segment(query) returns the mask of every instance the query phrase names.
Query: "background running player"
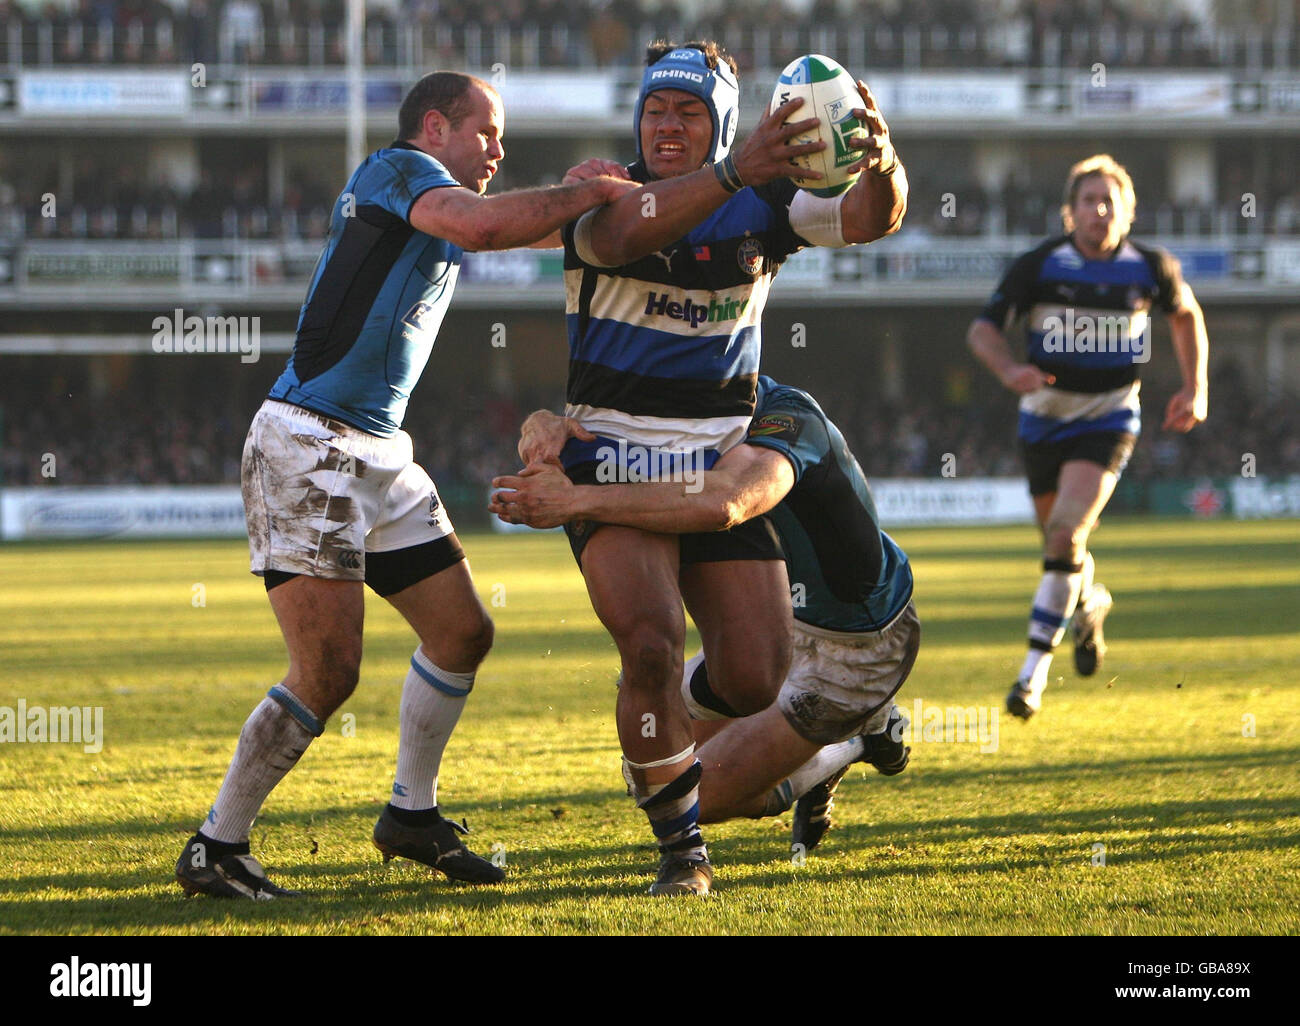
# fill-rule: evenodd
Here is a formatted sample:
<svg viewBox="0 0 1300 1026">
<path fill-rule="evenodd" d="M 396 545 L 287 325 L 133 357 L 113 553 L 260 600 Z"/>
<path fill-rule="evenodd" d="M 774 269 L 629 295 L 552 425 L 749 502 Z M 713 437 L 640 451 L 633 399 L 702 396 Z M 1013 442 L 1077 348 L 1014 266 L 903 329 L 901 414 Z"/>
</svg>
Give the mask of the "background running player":
<svg viewBox="0 0 1300 1026">
<path fill-rule="evenodd" d="M 659 532 L 720 531 L 770 511 L 797 593 L 792 630 L 793 663 L 774 704 L 744 719 L 713 689 L 703 653 L 686 662 L 681 696 L 693 719 L 703 771 L 700 784 L 700 822 L 779 814 L 796 803 L 792 841 L 810 851 L 829 828 L 833 791 L 851 763 L 864 759 L 889 776 L 906 768 L 909 751 L 901 742 L 902 719 L 892 700 L 910 672 L 919 647 L 920 627 L 912 600 L 913 579 L 906 555 L 880 528 L 868 483 L 839 431 L 808 393 L 759 377 L 756 412 L 744 444 L 729 450 L 697 484 L 651 483 L 576 486 L 553 465 L 533 463 L 518 475 L 496 478 L 491 509 L 505 521 L 545 528 L 588 518 Z M 590 438 L 576 421 L 540 410 L 526 421 L 520 452 L 567 437 Z"/>
<path fill-rule="evenodd" d="M 566 295 L 570 364 L 566 412 L 596 435 L 592 442 L 570 439 L 562 455 L 567 471 L 576 483 L 595 482 L 601 453 L 665 455 L 703 471 L 742 439 L 753 413 L 760 347 L 759 322 L 772 279 L 787 256 L 806 244 L 841 246 L 875 240 L 898 228 L 905 210 L 906 182 L 883 120 L 864 85 L 857 117 L 868 127 L 857 169 L 866 171 L 851 190 L 828 200 L 794 187 L 792 157 L 824 148 L 823 142 L 794 145 L 789 140 L 815 123 L 809 118 L 782 127 L 800 103 L 792 100 L 764 118 L 733 156 L 730 151 L 739 113 L 735 62 L 710 41 L 679 46 L 651 45 L 634 118 L 638 159 L 626 172 L 644 186 L 611 204 L 604 215 L 584 217 L 564 230 Z M 647 813 L 662 855 L 652 894 L 707 893 L 713 876 L 697 817 L 699 773 L 689 719 L 678 696 L 685 632 L 682 599 L 700 630 L 715 690 L 739 713 L 759 712 L 773 701 L 789 662 L 787 581 L 777 541 L 765 521 L 753 520 L 725 533 L 677 536 L 587 519 L 566 527 L 596 613 L 617 644 L 624 673 L 616 713 L 625 766 L 638 806 Z M 588 173 L 605 171 L 609 162 L 592 161 Z M 556 457 L 557 452 L 537 451 L 528 460 Z M 656 730 L 642 731 L 648 714 Z"/>
<path fill-rule="evenodd" d="M 249 829 L 262 804 L 356 686 L 362 652 L 363 582 L 394 605 L 420 636 L 401 699 L 399 752 L 392 798 L 375 827 L 374 842 L 387 858 L 398 855 L 428 864 L 454 879 L 483 883 L 502 880 L 502 870 L 467 850 L 456 835 L 464 829 L 439 815 L 435 790 L 442 753 L 492 641 L 493 625 L 474 589 L 464 554 L 431 478 L 412 458 L 411 440 L 400 428 L 411 390 L 424 368 L 455 286 L 462 250 L 511 248 L 541 240 L 580 213 L 628 191 L 628 182 L 607 178 L 486 198 L 482 196 L 504 153 L 502 104 L 493 87 L 468 75 L 440 72 L 426 76 L 408 94 L 399 113 L 399 140 L 366 158 L 349 179 L 333 210 L 329 235 L 302 309 L 292 357 L 251 426 L 245 448 L 242 477 L 253 572 L 262 576 L 289 651 L 289 670 L 245 722 L 232 763 L 207 819 L 182 852 L 175 873 L 185 891 L 223 897 L 273 898 L 294 894 L 271 883 L 249 849 Z"/>
<path fill-rule="evenodd" d="M 1005 386 L 1020 395 L 1019 435 L 1044 546 L 1043 575 L 1032 603 L 1027 658 L 1007 698 L 1007 711 L 1026 720 L 1039 709 L 1053 653 L 1073 615 L 1076 669 L 1083 676 L 1094 674 L 1105 652 L 1102 623 L 1113 602 L 1108 589 L 1094 581 L 1094 559 L 1087 549 L 1088 538 L 1132 452 L 1140 428 L 1139 369 L 1151 356 L 1149 315 L 1153 305 L 1166 313 L 1184 386 L 1167 403 L 1163 429 L 1186 432 L 1207 417 L 1207 340 L 1203 313 L 1171 254 L 1127 239 L 1135 208 L 1135 193 L 1128 172 L 1105 154 L 1076 163 L 1067 178 L 1062 214 L 1066 235 L 1048 240 L 1015 261 L 982 313 L 969 327 L 967 342 L 976 355 Z M 1028 361 L 1021 363 L 1012 357 L 1005 333 L 1021 317 L 1027 323 Z"/>
</svg>

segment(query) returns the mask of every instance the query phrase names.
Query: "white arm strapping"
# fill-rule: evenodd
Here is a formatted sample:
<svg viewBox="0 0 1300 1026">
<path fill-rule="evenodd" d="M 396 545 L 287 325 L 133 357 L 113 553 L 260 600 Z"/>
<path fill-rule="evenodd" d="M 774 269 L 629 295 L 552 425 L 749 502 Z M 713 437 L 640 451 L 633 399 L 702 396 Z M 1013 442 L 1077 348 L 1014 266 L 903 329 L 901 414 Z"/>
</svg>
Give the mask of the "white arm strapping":
<svg viewBox="0 0 1300 1026">
<path fill-rule="evenodd" d="M 576 223 L 574 233 L 574 245 L 576 253 L 583 262 L 596 267 L 608 267 L 616 265 L 606 264 L 596 257 L 591 244 L 592 220 L 597 211 L 603 208 L 597 207 L 584 213 Z"/>
<path fill-rule="evenodd" d="M 820 197 L 800 188 L 790 205 L 789 214 L 790 225 L 794 232 L 813 245 L 835 248 L 842 248 L 851 244 L 843 236 L 842 207 L 847 191 L 834 197 Z"/>
</svg>

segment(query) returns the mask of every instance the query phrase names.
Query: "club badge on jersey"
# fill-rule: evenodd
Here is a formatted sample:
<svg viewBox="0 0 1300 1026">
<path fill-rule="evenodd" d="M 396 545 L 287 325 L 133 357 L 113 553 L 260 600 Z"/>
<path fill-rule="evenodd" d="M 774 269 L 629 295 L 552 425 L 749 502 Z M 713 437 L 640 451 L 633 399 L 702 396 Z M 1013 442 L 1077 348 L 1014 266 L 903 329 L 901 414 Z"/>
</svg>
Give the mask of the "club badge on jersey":
<svg viewBox="0 0 1300 1026">
<path fill-rule="evenodd" d="M 645 70 L 634 115 L 634 136 L 637 141 L 637 156 L 639 161 L 644 161 L 640 140 L 640 123 L 645 102 L 650 93 L 662 89 L 675 89 L 692 94 L 704 102 L 712 118 L 713 135 L 708 161 L 716 163 L 728 154 L 736 134 L 739 116 L 739 89 L 736 77 L 724 60 L 719 60 L 716 68 L 710 68 L 705 54 L 693 48 L 683 47 L 672 51 Z"/>
</svg>

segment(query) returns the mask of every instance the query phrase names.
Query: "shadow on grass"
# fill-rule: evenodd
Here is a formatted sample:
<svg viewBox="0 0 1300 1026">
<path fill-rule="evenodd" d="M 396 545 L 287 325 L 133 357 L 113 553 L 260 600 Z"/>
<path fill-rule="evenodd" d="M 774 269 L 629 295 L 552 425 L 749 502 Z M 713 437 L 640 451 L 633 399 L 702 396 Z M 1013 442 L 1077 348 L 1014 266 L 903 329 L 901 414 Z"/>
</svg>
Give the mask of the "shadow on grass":
<svg viewBox="0 0 1300 1026">
<path fill-rule="evenodd" d="M 6 928 L 27 932 L 247 930 L 265 932 L 401 931 L 411 914 L 435 910 L 471 913 L 518 908 L 520 929 L 547 903 L 643 896 L 658 858 L 651 844 L 554 845 L 539 831 L 541 846 L 511 854 L 508 883 L 497 889 L 453 885 L 416 864 L 400 861 L 384 866 L 358 837 L 360 858 L 267 860 L 273 880 L 307 893 L 301 901 L 266 903 L 185 900 L 172 880 L 172 859 L 189 833 L 189 826 L 128 820 L 8 830 L 0 833 L 4 844 L 54 840 L 80 852 L 86 840 L 100 840 L 99 859 L 116 860 L 117 870 L 68 870 L 0 883 Z M 1091 841 L 1107 842 L 1110 865 L 1149 864 L 1237 852 L 1275 852 L 1300 845 L 1300 833 L 1269 825 L 1300 813 L 1296 799 L 1247 797 L 1137 801 L 1104 808 L 1061 808 L 909 819 L 901 817 L 839 827 L 822 846 L 824 856 L 852 855 L 853 863 L 812 855 L 798 873 L 801 882 L 1003 874 L 1087 863 Z M 969 776 L 1007 777 L 1007 792 L 1029 772 L 1040 782 L 1091 770 L 1147 772 L 1279 764 L 1298 755 L 1294 750 L 1240 756 L 1156 757 L 1099 765 L 1082 763 L 986 773 L 938 772 L 925 782 L 940 799 L 947 786 Z M 749 868 L 736 890 L 788 886 L 792 878 L 783 834 L 742 821 L 711 846 L 724 887 L 728 866 Z M 481 822 L 498 821 L 502 813 L 565 807 L 572 816 L 563 827 L 571 833 L 589 812 L 597 839 L 616 796 L 604 789 L 549 793 L 497 803 L 462 806 L 453 811 Z M 266 815 L 261 824 L 277 832 L 274 848 L 285 859 L 286 831 L 314 832 L 322 819 L 373 817 L 380 806 L 366 803 L 313 809 L 310 814 Z M 105 835 L 155 839 L 147 848 L 103 842 Z M 86 897 L 39 896 L 49 890 L 88 893 Z M 1246 829 L 1205 831 L 1231 821 Z M 861 788 L 848 787 L 845 801 L 859 800 Z M 163 834 L 167 851 L 156 851 Z"/>
<path fill-rule="evenodd" d="M 651 845 L 614 844 L 583 849 L 576 869 L 568 848 L 523 853 L 508 867 L 508 881 L 500 887 L 482 888 L 453 884 L 419 865 L 400 861 L 384 867 L 377 858 L 324 861 L 270 870 L 279 884 L 304 891 L 302 899 L 269 903 L 185 899 L 171 878 L 171 866 L 137 866 L 110 876 L 89 872 L 54 873 L 40 880 L 39 889 L 100 892 L 80 899 L 63 894 L 45 900 L 9 881 L 0 890 L 16 893 L 2 900 L 7 927 L 17 931 L 72 932 L 169 931 L 282 933 L 401 932 L 419 928 L 409 917 L 425 913 L 480 915 L 497 911 L 517 913 L 520 930 L 553 902 L 644 898 L 657 861 Z M 1015 848 L 990 850 L 987 842 L 969 857 L 926 858 L 928 846 L 963 840 L 962 852 L 977 848 L 983 839 L 1016 837 L 1021 834 L 1072 835 L 1096 829 L 1095 811 L 1055 810 L 1047 813 L 957 817 L 850 827 L 835 833 L 824 852 L 832 857 L 853 849 L 854 865 L 813 855 L 797 871 L 798 884 L 959 877 L 970 873 L 985 876 L 1086 864 L 1090 853 L 1071 837 L 1025 841 Z M 1140 834 L 1114 843 L 1107 854 L 1110 866 L 1160 862 L 1234 851 L 1278 850 L 1300 843 L 1300 833 L 1207 837 L 1192 829 L 1215 823 L 1226 813 L 1235 821 L 1258 823 L 1295 811 L 1293 804 L 1263 800 L 1133 804 L 1110 810 L 1106 828 Z M 749 835 L 713 843 L 719 887 L 737 893 L 788 887 L 794 882 L 787 852 L 776 838 Z M 745 877 L 728 882 L 728 868 L 748 867 Z"/>
<path fill-rule="evenodd" d="M 1021 764 L 1010 766 L 990 761 L 986 767 L 934 768 L 926 766 L 924 759 L 927 749 L 940 742 L 914 744 L 911 780 L 917 780 L 917 786 L 930 786 L 978 780 L 1012 794 L 1025 785 L 1094 775 L 1104 776 L 1112 786 L 1123 776 L 1143 776 L 1154 772 L 1163 775 L 1222 770 L 1229 767 L 1237 771 L 1300 764 L 1300 747 L 1276 747 L 1254 746 L 1251 750 L 1238 753 L 1207 752 L 1200 755 L 1155 755 L 1123 759 L 1107 758 L 1103 760 Z M 899 783 L 910 778 L 900 776 Z"/>
<path fill-rule="evenodd" d="M 1114 627 L 1117 642 L 1185 640 L 1293 635 L 1300 626 L 1300 615 L 1296 611 L 1296 587 L 1292 585 L 1260 585 L 1248 589 L 1224 587 L 1183 591 L 1173 596 L 1163 589 L 1115 589 L 1116 613 L 1106 622 L 1108 639 Z M 1025 616 L 1010 620 L 1006 615 L 979 616 L 966 608 L 970 598 L 963 594 L 940 595 L 927 605 L 927 595 L 918 589 L 917 606 L 926 633 L 925 646 L 952 644 L 987 645 L 990 640 L 1005 634 L 1008 648 L 1024 644 L 1021 638 L 1033 586 L 1029 583 L 1025 595 Z M 963 605 L 963 611 L 950 618 L 942 615 L 944 599 Z M 1231 617 L 1224 616 L 1224 610 L 1233 610 Z"/>
<path fill-rule="evenodd" d="M 1124 776 L 1173 775 L 1224 769 L 1243 770 L 1300 763 L 1300 747 L 1274 748 L 1231 754 L 1213 752 L 1197 756 L 1163 755 L 1101 761 L 962 768 L 926 769 L 917 759 L 908 775 L 886 783 L 870 776 L 873 787 L 907 786 L 924 788 L 939 801 L 946 787 L 980 782 L 1007 796 L 1028 785 L 1103 775 L 1112 785 Z M 612 781 L 610 787 L 568 791 L 546 791 L 497 799 L 462 800 L 446 808 L 447 815 L 485 824 L 498 823 L 506 814 L 532 811 L 538 814 L 563 807 L 570 827 L 583 814 L 606 816 L 612 807 L 631 812 Z M 186 820 L 100 820 L 0 829 L 0 843 L 59 842 L 73 844 L 101 841 L 106 837 L 139 837 L 176 836 L 182 843 L 192 832 L 197 813 Z M 321 824 L 336 819 L 378 817 L 383 804 L 367 802 L 316 806 L 307 811 L 270 809 L 258 816 L 258 830 L 299 829 L 307 833 L 321 830 Z M 1261 809 L 1274 816 L 1300 815 L 1300 799 L 1225 799 L 1187 802 L 1175 800 L 1143 807 L 1179 810 L 1209 809 L 1241 819 L 1252 818 L 1251 809 Z M 1108 809 L 1084 809 L 1072 814 L 1088 822 L 1074 825 L 1071 831 L 1106 823 L 1109 829 L 1123 829 L 1112 820 L 1138 805 Z M 902 820 L 871 828 L 916 831 L 926 821 Z M 1052 813 L 1024 813 L 1038 823 Z M 0 880 L 0 892 L 11 888 Z M 849 780 L 850 794 L 859 789 Z"/>
<path fill-rule="evenodd" d="M 1300 816 L 1300 804 L 1294 799 L 1240 798 L 1139 802 L 1099 809 L 1062 809 L 910 820 L 886 820 L 848 826 L 837 832 L 844 841 L 891 845 L 974 844 L 1031 836 L 1024 844 L 1050 849 L 1058 845 L 1052 838 L 1087 836 L 1102 842 L 1113 838 L 1115 848 L 1127 851 L 1126 859 L 1144 861 L 1181 857 L 1188 854 L 1236 851 L 1276 851 L 1295 843 L 1296 835 L 1258 829 L 1282 818 Z M 1230 823 L 1252 828 L 1248 831 L 1207 835 L 1200 831 Z M 1139 854 L 1128 849 L 1140 846 L 1146 850 Z"/>
<path fill-rule="evenodd" d="M 0 845 L 48 841 L 76 844 L 91 841 L 102 842 L 106 836 L 144 837 L 173 836 L 179 838 L 176 850 L 193 832 L 202 810 L 198 810 L 182 822 L 173 820 L 161 823 L 154 820 L 105 820 L 0 829 Z M 459 802 L 446 809 L 447 815 L 459 819 L 464 817 L 473 822 L 490 822 L 506 812 L 534 808 L 538 811 L 560 807 L 572 812 L 584 807 L 595 808 L 618 796 L 612 787 L 608 789 L 567 792 L 551 792 L 497 801 Z M 269 810 L 258 816 L 257 830 L 280 830 L 294 828 L 309 832 L 319 830 L 321 822 L 337 818 L 377 818 L 384 807 L 381 803 L 317 806 L 306 812 Z M 8 882 L 0 880 L 0 893 Z"/>
<path fill-rule="evenodd" d="M 1203 540 L 1179 541 L 1176 524 L 1151 520 L 1149 537 L 1136 537 L 1131 532 L 1117 533 L 1106 531 L 1104 516 L 1102 530 L 1095 535 L 1092 543 L 1099 562 L 1105 559 L 1197 565 L 1205 560 L 1207 545 Z M 1026 563 L 1042 558 L 1036 530 L 1025 524 L 1023 538 L 993 532 L 993 547 L 972 544 L 961 534 L 918 535 L 914 547 L 925 562 L 936 560 L 964 560 L 982 563 L 986 561 Z M 1272 539 L 1249 537 L 1235 539 L 1224 536 L 1218 539 L 1213 546 L 1217 563 L 1272 562 L 1276 560 L 1294 561 L 1295 540 L 1291 536 Z"/>
<path fill-rule="evenodd" d="M 600 860 L 581 869 L 582 882 L 574 882 L 572 865 L 561 862 L 570 852 L 530 852 L 508 867 L 508 879 L 502 886 L 482 887 L 455 883 L 418 864 L 399 859 L 385 866 L 379 857 L 334 861 L 313 860 L 310 865 L 268 869 L 277 884 L 302 891 L 300 899 L 271 902 L 232 901 L 185 897 L 173 879 L 172 866 L 141 866 L 110 876 L 96 872 L 52 873 L 35 882 L 0 881 L 4 926 L 11 931 L 52 933 L 190 930 L 217 932 L 236 926 L 256 932 L 364 932 L 400 924 L 413 914 L 432 911 L 480 913 L 498 908 L 533 905 L 571 898 L 592 899 L 644 894 L 658 862 L 652 846 L 618 845 L 584 850 L 583 861 Z M 46 890 L 99 892 L 81 898 L 60 894 L 43 899 L 36 895 Z M 645 878 L 628 885 L 629 872 Z"/>
</svg>

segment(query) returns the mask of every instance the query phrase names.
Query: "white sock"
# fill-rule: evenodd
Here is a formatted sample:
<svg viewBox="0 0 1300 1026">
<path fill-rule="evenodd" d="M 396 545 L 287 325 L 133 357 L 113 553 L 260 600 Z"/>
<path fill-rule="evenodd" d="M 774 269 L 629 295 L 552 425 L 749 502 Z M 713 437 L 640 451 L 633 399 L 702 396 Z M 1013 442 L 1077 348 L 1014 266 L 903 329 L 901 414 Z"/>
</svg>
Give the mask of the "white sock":
<svg viewBox="0 0 1300 1026">
<path fill-rule="evenodd" d="M 1018 679 L 1032 691 L 1040 691 L 1045 687 L 1052 657 L 1052 650 L 1060 643 L 1078 600 L 1082 577 L 1083 564 L 1070 564 L 1066 560 L 1044 560 L 1044 571 L 1033 602 L 1028 632 L 1030 648 Z"/>
<path fill-rule="evenodd" d="M 396 774 L 390 801 L 394 807 L 410 810 L 432 809 L 437 803 L 437 778 L 444 749 L 458 721 L 475 678 L 475 673 L 457 673 L 439 668 L 417 647 L 404 684 L 400 712 L 400 735 Z"/>
<path fill-rule="evenodd" d="M 1022 686 L 1035 693 L 1040 693 L 1046 687 L 1047 677 L 1053 657 L 1052 653 L 1029 649 L 1017 679 Z"/>
<path fill-rule="evenodd" d="M 786 810 L 813 787 L 860 758 L 865 753 L 865 742 L 861 736 L 855 736 L 845 741 L 824 746 L 769 793 L 765 815 L 775 815 Z"/>
<path fill-rule="evenodd" d="M 1078 600 L 1078 607 L 1086 609 L 1090 603 L 1094 584 L 1095 564 L 1094 558 L 1090 552 L 1085 552 L 1082 564 L 1080 590 Z"/>
<path fill-rule="evenodd" d="M 234 756 L 216 799 L 200 831 L 210 839 L 227 843 L 242 843 L 248 840 L 252 823 L 268 795 L 298 761 L 315 736 L 319 736 L 321 725 L 312 712 L 280 683 L 253 711 L 242 728 Z"/>
</svg>

